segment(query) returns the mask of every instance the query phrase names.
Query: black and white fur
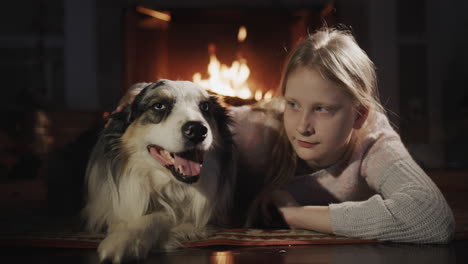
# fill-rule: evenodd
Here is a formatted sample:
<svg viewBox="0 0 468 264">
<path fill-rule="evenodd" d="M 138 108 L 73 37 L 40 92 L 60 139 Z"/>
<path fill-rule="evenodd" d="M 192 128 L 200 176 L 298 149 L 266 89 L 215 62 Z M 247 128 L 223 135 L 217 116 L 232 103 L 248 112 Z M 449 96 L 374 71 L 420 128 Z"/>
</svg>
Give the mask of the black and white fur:
<svg viewBox="0 0 468 264">
<path fill-rule="evenodd" d="M 227 215 L 234 182 L 234 145 L 229 126 L 231 120 L 226 109 L 219 104 L 215 97 L 211 96 L 203 89 L 192 82 L 161 80 L 146 87 L 139 93 L 132 104 L 123 111 L 112 116 L 113 120 L 108 127 L 104 129 L 91 155 L 87 169 L 87 203 L 83 213 L 87 220 L 87 228 L 96 232 L 107 231 L 106 238 L 99 244 L 98 251 L 101 260 L 109 260 L 115 263 L 127 260 L 144 258 L 150 250 L 167 250 L 180 246 L 183 241 L 210 235 L 210 222 L 222 223 Z M 164 156 L 170 161 L 176 154 L 185 157 L 185 153 L 204 156 L 200 176 L 186 176 L 174 166 L 164 165 L 154 157 L 154 152 Z M 195 128 L 187 130 L 188 124 L 196 124 Z"/>
</svg>

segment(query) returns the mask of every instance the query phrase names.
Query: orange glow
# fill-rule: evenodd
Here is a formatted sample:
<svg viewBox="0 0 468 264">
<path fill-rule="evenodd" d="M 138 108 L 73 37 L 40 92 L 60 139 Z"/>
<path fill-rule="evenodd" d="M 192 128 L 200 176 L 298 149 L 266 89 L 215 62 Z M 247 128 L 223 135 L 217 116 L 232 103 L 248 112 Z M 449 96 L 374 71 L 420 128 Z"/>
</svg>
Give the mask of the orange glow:
<svg viewBox="0 0 468 264">
<path fill-rule="evenodd" d="M 238 41 L 240 42 L 244 42 L 247 37 L 247 30 L 245 26 L 241 26 L 239 29 L 238 34 Z"/>
<path fill-rule="evenodd" d="M 258 101 L 262 99 L 263 95 L 262 91 L 258 90 L 255 92 L 254 98 L 257 102 Z"/>
<path fill-rule="evenodd" d="M 263 98 L 263 99 L 268 100 L 272 99 L 273 95 L 273 92 L 270 90 L 266 92 Z"/>
<path fill-rule="evenodd" d="M 215 252 L 212 256 L 212 263 L 215 264 L 230 264 L 234 263 L 233 255 L 232 252 L 228 251 L 217 251 L 219 252 Z"/>
<path fill-rule="evenodd" d="M 162 12 L 154 10 L 140 6 L 137 6 L 136 9 L 139 12 L 150 16 L 154 18 L 168 22 L 171 20 L 171 16 L 170 14 L 166 12 Z"/>
<path fill-rule="evenodd" d="M 237 97 L 244 99 L 252 98 L 252 93 L 249 88 L 247 82 L 250 74 L 250 70 L 245 59 L 235 60 L 230 67 L 220 63 L 215 54 L 210 54 L 210 61 L 208 67 L 208 71 L 209 79 L 202 79 L 201 73 L 195 73 L 193 76 L 193 81 L 206 89 L 219 94 L 228 96 Z"/>
<path fill-rule="evenodd" d="M 254 99 L 257 101 L 264 99 L 271 99 L 272 95 L 271 90 L 264 94 L 262 90 L 256 90 L 254 94 L 248 84 L 248 80 L 250 75 L 250 69 L 247 64 L 247 60 L 240 55 L 238 60 L 233 61 L 230 67 L 220 62 L 217 58 L 214 44 L 210 44 L 209 47 L 210 57 L 210 61 L 207 68 L 208 75 L 208 79 L 202 79 L 202 75 L 199 71 L 193 75 L 193 81 L 208 90 L 218 94 L 233 97 L 238 97 L 242 99 Z M 240 26 L 238 33 L 238 42 L 244 42 L 247 37 L 247 28 L 244 26 Z"/>
</svg>

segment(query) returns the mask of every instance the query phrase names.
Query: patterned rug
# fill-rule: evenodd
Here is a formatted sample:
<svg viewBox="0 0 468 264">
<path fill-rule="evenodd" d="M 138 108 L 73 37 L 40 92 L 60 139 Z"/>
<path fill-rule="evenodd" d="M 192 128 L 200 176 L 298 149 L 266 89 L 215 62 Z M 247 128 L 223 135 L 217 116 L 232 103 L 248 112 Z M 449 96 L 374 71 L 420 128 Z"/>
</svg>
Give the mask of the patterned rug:
<svg viewBox="0 0 468 264">
<path fill-rule="evenodd" d="M 228 229 L 217 233 L 209 238 L 197 241 L 191 241 L 184 244 L 185 247 L 225 246 L 263 246 L 288 245 L 335 244 L 368 243 L 379 243 L 378 241 L 372 240 L 362 240 L 336 236 L 330 235 L 304 230 L 274 230 L 252 229 Z M 0 234 L 0 245 L 21 246 L 46 247 L 75 248 L 96 248 L 99 243 L 105 236 L 80 232 L 31 232 L 26 234 Z"/>
<path fill-rule="evenodd" d="M 184 243 L 185 247 L 227 246 L 273 246 L 296 245 L 338 244 L 352 244 L 375 243 L 382 243 L 376 240 L 367 240 L 344 237 L 325 234 L 312 231 L 298 229 L 294 230 L 284 229 L 271 230 L 263 229 L 227 229 L 221 231 L 206 239 Z M 84 232 L 64 232 L 60 231 L 38 232 L 31 231 L 20 234 L 16 233 L 0 233 L 0 246 L 18 246 L 41 247 L 74 248 L 96 248 L 100 242 L 104 237 L 104 234 L 92 234 Z M 455 240 L 464 240 L 468 239 L 468 230 L 458 230 L 455 236 Z"/>
<path fill-rule="evenodd" d="M 379 243 L 378 241 L 372 240 L 363 240 L 331 235 L 305 230 L 298 229 L 294 230 L 284 229 L 286 230 L 246 229 L 230 229 L 228 230 L 224 230 L 206 239 L 202 240 L 184 243 L 184 245 L 188 247 L 196 247 L 222 245 L 241 246 L 263 246 L 286 245 L 301 245 L 324 244 L 341 244 L 364 243 Z"/>
<path fill-rule="evenodd" d="M 21 246 L 44 247 L 75 248 L 96 248 L 105 235 L 102 234 L 93 234 L 82 232 L 83 228 L 80 222 L 76 221 L 76 217 L 61 219 L 57 219 L 51 218 L 36 212 L 32 215 L 29 211 L 20 217 L 14 217 L 12 218 L 0 215 L 0 246 Z M 269 246 L 331 244 L 381 243 L 374 240 L 363 240 L 331 235 L 301 229 L 291 230 L 287 229 L 283 230 L 259 229 L 227 229 L 221 231 L 206 239 L 195 241 L 191 241 L 184 244 L 185 247 L 226 246 Z M 455 240 L 468 240 L 468 209 L 455 207 L 454 209 L 456 224 Z"/>
</svg>

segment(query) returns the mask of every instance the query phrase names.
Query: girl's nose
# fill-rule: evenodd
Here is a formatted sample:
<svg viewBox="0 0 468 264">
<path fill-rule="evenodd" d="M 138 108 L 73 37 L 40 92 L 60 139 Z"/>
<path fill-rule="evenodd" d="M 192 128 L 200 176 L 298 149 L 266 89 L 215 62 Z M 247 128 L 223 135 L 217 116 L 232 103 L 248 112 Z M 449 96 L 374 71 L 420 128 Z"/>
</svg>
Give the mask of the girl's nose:
<svg viewBox="0 0 468 264">
<path fill-rule="evenodd" d="M 300 119 L 296 129 L 301 135 L 308 136 L 314 134 L 315 132 L 313 124 L 311 117 L 307 113 L 303 113 Z"/>
</svg>

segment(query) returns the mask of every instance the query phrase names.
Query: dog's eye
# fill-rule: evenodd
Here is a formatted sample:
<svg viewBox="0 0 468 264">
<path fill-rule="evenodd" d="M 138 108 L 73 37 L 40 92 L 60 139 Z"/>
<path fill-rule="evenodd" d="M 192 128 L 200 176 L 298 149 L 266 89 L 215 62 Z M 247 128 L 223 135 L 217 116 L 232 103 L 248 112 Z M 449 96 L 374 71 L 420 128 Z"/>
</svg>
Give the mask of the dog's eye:
<svg viewBox="0 0 468 264">
<path fill-rule="evenodd" d="M 199 106 L 201 110 L 206 112 L 207 111 L 210 109 L 210 105 L 209 102 L 201 102 Z"/>
<path fill-rule="evenodd" d="M 166 109 L 166 105 L 163 103 L 155 103 L 153 106 L 154 109 L 158 111 L 161 111 Z"/>
</svg>

